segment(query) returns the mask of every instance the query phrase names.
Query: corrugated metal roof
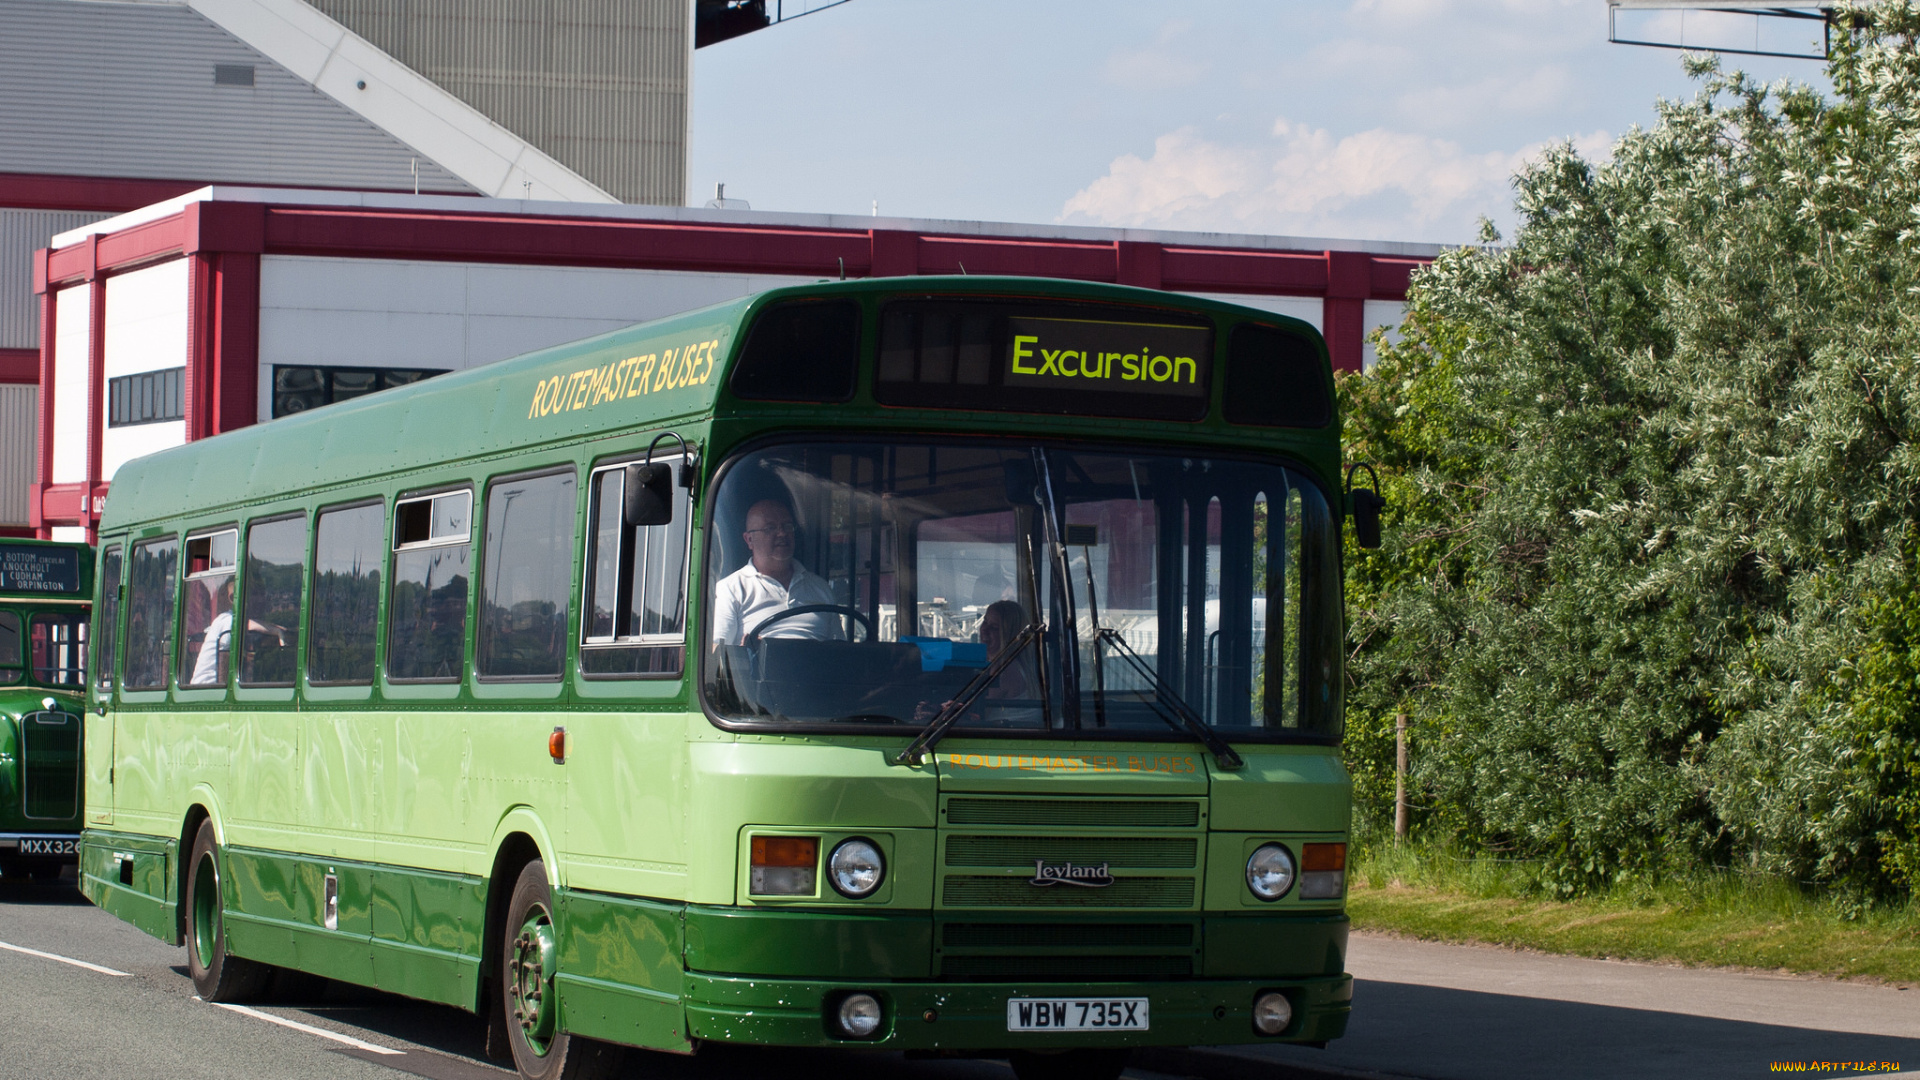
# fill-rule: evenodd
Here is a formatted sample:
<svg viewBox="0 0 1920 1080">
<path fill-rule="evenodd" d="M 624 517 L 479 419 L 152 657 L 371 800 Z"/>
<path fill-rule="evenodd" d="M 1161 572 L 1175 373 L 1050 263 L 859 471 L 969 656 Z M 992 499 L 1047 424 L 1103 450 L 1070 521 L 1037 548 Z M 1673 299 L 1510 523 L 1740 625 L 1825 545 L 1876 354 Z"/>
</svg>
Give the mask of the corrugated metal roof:
<svg viewBox="0 0 1920 1080">
<path fill-rule="evenodd" d="M 363 188 L 408 189 L 413 186 L 412 164 L 418 160 L 421 192 L 467 193 L 473 188 L 185 6 L 37 0 L 0 0 L 0 171 Z M 240 85 L 230 69 L 226 85 L 215 85 L 215 65 L 252 66 L 253 86 Z"/>
<path fill-rule="evenodd" d="M 38 325 L 39 301 L 32 289 L 32 253 L 48 246 L 53 235 L 102 220 L 112 215 L 101 213 L 25 210 L 0 208 L 0 348 L 35 348 L 39 346 Z"/>
<path fill-rule="evenodd" d="M 29 489 L 34 479 L 37 424 L 38 387 L 24 384 L 0 384 L 0 525 L 24 526 L 29 523 Z"/>
<path fill-rule="evenodd" d="M 692 41 L 687 0 L 346 0 L 309 0 L 314 6 L 624 202 L 675 205 L 685 203 L 686 131 Z"/>
</svg>

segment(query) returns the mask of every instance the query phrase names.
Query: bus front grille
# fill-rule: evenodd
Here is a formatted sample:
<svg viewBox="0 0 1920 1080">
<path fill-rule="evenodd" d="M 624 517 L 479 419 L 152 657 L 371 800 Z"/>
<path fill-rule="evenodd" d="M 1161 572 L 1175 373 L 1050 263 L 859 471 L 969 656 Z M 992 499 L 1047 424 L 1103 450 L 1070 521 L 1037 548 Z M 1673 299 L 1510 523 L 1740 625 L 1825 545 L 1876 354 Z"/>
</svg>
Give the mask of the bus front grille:
<svg viewBox="0 0 1920 1080">
<path fill-rule="evenodd" d="M 949 956 L 942 959 L 941 976 L 948 979 L 1037 982 L 1098 980 L 1103 981 L 1190 977 L 1193 973 L 1193 959 L 1188 956 L 1162 955 L 1125 956 L 1023 954 L 1014 956 L 980 955 Z"/>
<path fill-rule="evenodd" d="M 1048 837 L 984 835 L 951 835 L 946 838 L 945 856 L 948 867 L 1031 867 L 1036 860 L 1048 863 L 1070 862 L 1081 865 L 1108 864 L 1114 867 L 1191 869 L 1197 865 L 1198 839 L 1194 837 L 1106 837 L 1102 836 Z"/>
<path fill-rule="evenodd" d="M 21 719 L 22 785 L 23 814 L 29 819 L 50 820 L 73 819 L 79 812 L 82 720 L 77 716 L 55 710 L 26 713 Z"/>
<path fill-rule="evenodd" d="M 943 881 L 942 902 L 947 907 L 990 906 L 1110 908 L 1189 908 L 1194 904 L 1196 880 L 1191 877 L 1120 877 L 1099 888 L 1064 885 L 1036 888 L 1026 878 L 1003 876 L 949 875 Z"/>
<path fill-rule="evenodd" d="M 955 797 L 946 801 L 946 823 L 950 825 L 1040 825 L 1067 827 L 1162 828 L 1194 828 L 1200 821 L 1200 802 L 1193 800 L 1157 799 L 1128 800 L 1095 798 L 1041 799 L 974 797 Z"/>
<path fill-rule="evenodd" d="M 1098 922 L 1032 923 L 948 922 L 942 926 L 941 943 L 944 949 L 1050 949 L 1091 948 L 1110 952 L 1117 949 L 1157 948 L 1190 949 L 1196 945 L 1197 927 L 1191 923 L 1102 923 Z"/>
<path fill-rule="evenodd" d="M 939 927 L 937 960 L 940 978 L 965 980 L 1076 981 L 1097 980 L 1174 979 L 1192 976 L 1200 963 L 1200 920 L 1162 922 L 1130 921 L 1091 915 L 1071 921 L 1027 922 L 976 920 L 942 922 Z"/>
</svg>

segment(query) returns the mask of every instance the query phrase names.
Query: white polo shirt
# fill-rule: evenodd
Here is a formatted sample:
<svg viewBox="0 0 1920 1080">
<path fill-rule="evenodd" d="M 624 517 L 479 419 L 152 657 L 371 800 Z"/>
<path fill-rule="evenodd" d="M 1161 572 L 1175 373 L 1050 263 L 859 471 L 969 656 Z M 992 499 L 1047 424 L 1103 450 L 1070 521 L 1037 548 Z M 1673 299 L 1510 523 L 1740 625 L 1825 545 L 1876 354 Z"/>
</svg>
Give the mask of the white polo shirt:
<svg viewBox="0 0 1920 1080">
<path fill-rule="evenodd" d="M 741 644 L 746 633 L 777 612 L 787 608 L 813 604 L 831 604 L 836 602 L 826 581 L 794 561 L 790 581 L 784 586 L 776 579 L 757 571 L 751 561 L 717 583 L 714 594 L 713 640 L 730 644 Z M 763 636 L 825 640 L 842 640 L 845 617 L 829 613 L 814 613 L 781 620 L 767 629 Z"/>
</svg>

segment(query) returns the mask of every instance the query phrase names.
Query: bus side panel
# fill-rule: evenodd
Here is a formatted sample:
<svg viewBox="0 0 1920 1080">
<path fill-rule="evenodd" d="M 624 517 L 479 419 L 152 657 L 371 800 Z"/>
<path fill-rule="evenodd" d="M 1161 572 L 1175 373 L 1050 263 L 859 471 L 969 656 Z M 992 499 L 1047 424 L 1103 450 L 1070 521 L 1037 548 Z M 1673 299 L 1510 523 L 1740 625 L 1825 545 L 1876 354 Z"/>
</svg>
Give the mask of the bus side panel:
<svg viewBox="0 0 1920 1080">
<path fill-rule="evenodd" d="M 372 924 L 375 985 L 384 990 L 411 997 L 471 1008 L 477 997 L 480 962 L 481 933 L 485 925 L 486 882 L 475 878 L 384 866 L 373 871 Z"/>
<path fill-rule="evenodd" d="M 566 880 L 570 888 L 677 900 L 686 898 L 687 717 L 681 713 L 627 712 L 623 713 L 580 713 L 567 717 L 567 764 L 568 798 Z"/>
<path fill-rule="evenodd" d="M 620 1043 L 674 1051 L 691 1050 L 683 1028 L 682 905 L 567 891 L 559 895 L 563 929 L 558 982 L 561 999 L 561 1024 L 573 1033 Z"/>
<path fill-rule="evenodd" d="M 373 985 L 370 941 L 372 868 L 362 865 L 336 863 L 275 852 L 229 846 L 224 852 L 227 892 L 226 922 L 229 946 L 234 954 L 361 985 Z M 337 882 L 337 930 L 325 930 L 323 910 L 325 878 L 332 871 Z"/>
<path fill-rule="evenodd" d="M 90 830 L 83 834 L 80 846 L 80 884 L 83 894 L 95 905 L 170 944 L 176 943 L 174 880 L 177 863 L 177 841 L 101 830 Z"/>
</svg>

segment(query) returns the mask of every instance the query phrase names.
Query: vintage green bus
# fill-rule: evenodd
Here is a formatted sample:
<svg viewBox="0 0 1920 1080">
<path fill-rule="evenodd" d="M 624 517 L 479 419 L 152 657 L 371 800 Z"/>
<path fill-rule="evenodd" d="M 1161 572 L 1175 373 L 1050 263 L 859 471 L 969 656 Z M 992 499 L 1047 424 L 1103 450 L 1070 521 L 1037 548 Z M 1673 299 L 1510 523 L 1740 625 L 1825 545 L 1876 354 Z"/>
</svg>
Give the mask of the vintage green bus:
<svg viewBox="0 0 1920 1080">
<path fill-rule="evenodd" d="M 1147 290 L 1036 279 L 923 276 L 790 287 L 211 438 L 131 462 L 117 472 L 101 523 L 100 721 L 88 729 L 83 889 L 96 904 L 187 950 L 194 983 L 208 1001 L 244 999 L 281 967 L 482 1011 L 492 1052 L 530 1077 L 592 1075 L 626 1045 L 686 1053 L 707 1042 L 1008 1056 L 1023 1077 L 1117 1075 L 1130 1047 L 1333 1039 L 1347 1024 L 1345 860 L 1351 786 L 1342 765 L 1341 453 L 1326 346 L 1311 326 L 1258 310 Z"/>
<path fill-rule="evenodd" d="M 86 652 L 94 573 L 93 550 L 84 544 L 0 538 L 0 876 L 51 879 L 76 862 L 81 823 L 81 757 L 85 706 Z"/>
</svg>

